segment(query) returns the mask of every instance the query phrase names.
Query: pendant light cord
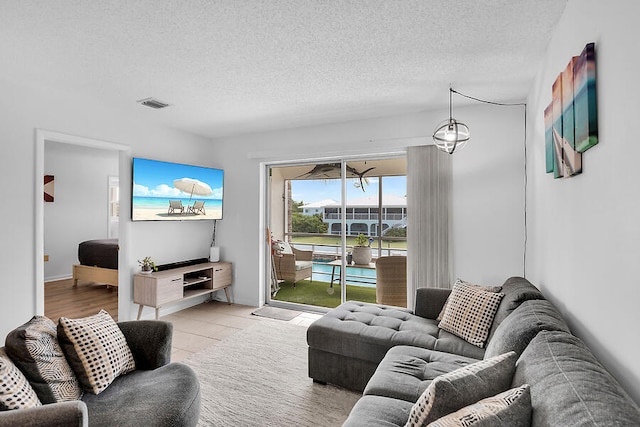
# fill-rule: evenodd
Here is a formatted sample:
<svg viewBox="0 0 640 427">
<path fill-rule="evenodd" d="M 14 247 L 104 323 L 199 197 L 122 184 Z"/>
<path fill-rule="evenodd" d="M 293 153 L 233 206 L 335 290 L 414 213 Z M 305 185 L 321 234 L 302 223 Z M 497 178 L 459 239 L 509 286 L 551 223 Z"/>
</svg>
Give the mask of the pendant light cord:
<svg viewBox="0 0 640 427">
<path fill-rule="evenodd" d="M 523 277 L 526 278 L 526 268 L 527 248 L 528 238 L 527 215 L 527 191 L 528 185 L 527 162 L 527 103 L 503 103 L 485 100 L 464 94 L 457 91 L 450 87 L 450 118 L 451 116 L 451 94 L 454 93 L 463 97 L 482 103 L 499 106 L 524 106 L 524 211 L 523 215 L 524 225 L 524 237 L 523 260 Z"/>
</svg>

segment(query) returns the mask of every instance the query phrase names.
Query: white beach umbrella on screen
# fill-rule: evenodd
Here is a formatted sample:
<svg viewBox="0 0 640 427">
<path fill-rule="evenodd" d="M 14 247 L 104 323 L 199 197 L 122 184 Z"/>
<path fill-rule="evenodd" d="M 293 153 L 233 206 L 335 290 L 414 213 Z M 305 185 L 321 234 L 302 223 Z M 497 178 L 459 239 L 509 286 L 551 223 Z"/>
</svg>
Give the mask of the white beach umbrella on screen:
<svg viewBox="0 0 640 427">
<path fill-rule="evenodd" d="M 190 202 L 193 195 L 204 196 L 210 196 L 213 192 L 209 185 L 199 180 L 191 178 L 180 178 L 173 181 L 174 187 L 186 193 L 190 194 Z"/>
</svg>

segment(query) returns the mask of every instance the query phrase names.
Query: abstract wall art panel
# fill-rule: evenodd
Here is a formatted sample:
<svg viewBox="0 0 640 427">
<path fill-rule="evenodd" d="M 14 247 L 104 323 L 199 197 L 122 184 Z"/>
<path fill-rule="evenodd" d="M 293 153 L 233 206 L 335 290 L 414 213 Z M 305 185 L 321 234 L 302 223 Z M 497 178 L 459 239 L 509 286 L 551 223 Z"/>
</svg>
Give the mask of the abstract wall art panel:
<svg viewBox="0 0 640 427">
<path fill-rule="evenodd" d="M 554 169 L 553 168 L 554 178 L 565 177 L 565 168 L 563 162 L 564 156 L 562 150 L 562 130 L 563 126 L 562 105 L 562 82 L 561 75 L 559 75 L 554 82 L 552 86 L 552 98 L 553 128 L 552 128 L 554 144 L 553 143 Z"/>
<path fill-rule="evenodd" d="M 563 164 L 565 168 L 564 176 L 570 176 L 578 174 L 582 172 L 582 153 L 577 151 L 575 147 L 575 133 L 574 110 L 574 88 L 573 84 L 574 76 L 574 63 L 577 57 L 573 57 L 562 74 L 562 136 L 561 143 L 562 141 Z"/>
<path fill-rule="evenodd" d="M 595 54 L 594 43 L 589 43 L 575 62 L 574 70 L 575 124 L 575 142 L 576 149 L 580 152 L 584 152 L 598 143 L 597 109 L 596 102 L 596 77 Z"/>
<path fill-rule="evenodd" d="M 546 165 L 546 172 L 549 173 L 553 172 L 555 159 L 553 145 L 553 110 L 551 104 L 545 108 L 544 112 L 545 134 L 545 143 Z"/>
<path fill-rule="evenodd" d="M 52 175 L 45 175 L 44 178 L 44 201 L 47 202 L 54 202 L 54 176 Z"/>
<path fill-rule="evenodd" d="M 594 43 L 589 43 L 579 57 L 573 57 L 569 62 L 563 72 L 559 74 L 552 86 L 552 101 L 544 111 L 545 135 L 545 167 L 547 173 L 554 173 L 554 178 L 569 177 L 582 173 L 582 153 L 598 142 L 597 131 L 597 121 L 595 81 L 595 54 Z"/>
</svg>

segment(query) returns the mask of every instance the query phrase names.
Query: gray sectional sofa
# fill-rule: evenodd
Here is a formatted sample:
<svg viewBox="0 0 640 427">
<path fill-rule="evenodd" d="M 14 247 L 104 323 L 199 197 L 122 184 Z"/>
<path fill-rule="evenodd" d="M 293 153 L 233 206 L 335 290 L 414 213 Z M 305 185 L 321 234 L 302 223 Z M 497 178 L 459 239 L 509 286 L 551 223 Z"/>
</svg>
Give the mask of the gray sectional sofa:
<svg viewBox="0 0 640 427">
<path fill-rule="evenodd" d="M 415 311 L 358 302 L 347 302 L 328 313 L 309 327 L 307 337 L 309 348 L 309 376 L 316 382 L 334 384 L 364 393 L 353 409 L 344 426 L 403 426 L 407 422 L 412 406 L 435 377 L 463 366 L 513 350 L 519 357 L 512 386 L 531 385 L 532 426 L 640 426 L 640 409 L 579 339 L 572 335 L 563 317 L 536 287 L 523 278 L 512 277 L 503 284 L 501 291 L 504 295 L 494 319 L 485 349 L 475 346 L 439 328 L 437 318 L 450 292 L 442 289 L 422 288 L 417 291 Z"/>
</svg>

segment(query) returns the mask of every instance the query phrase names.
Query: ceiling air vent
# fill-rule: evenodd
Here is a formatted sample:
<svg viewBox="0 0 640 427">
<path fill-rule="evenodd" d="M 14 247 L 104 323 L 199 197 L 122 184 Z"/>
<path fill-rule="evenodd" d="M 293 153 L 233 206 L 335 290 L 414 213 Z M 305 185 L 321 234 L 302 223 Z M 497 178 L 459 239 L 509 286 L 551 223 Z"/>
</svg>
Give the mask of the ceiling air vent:
<svg viewBox="0 0 640 427">
<path fill-rule="evenodd" d="M 170 104 L 161 101 L 154 98 L 148 98 L 137 101 L 137 102 L 145 106 L 155 109 L 159 109 L 164 108 L 169 106 Z"/>
</svg>

